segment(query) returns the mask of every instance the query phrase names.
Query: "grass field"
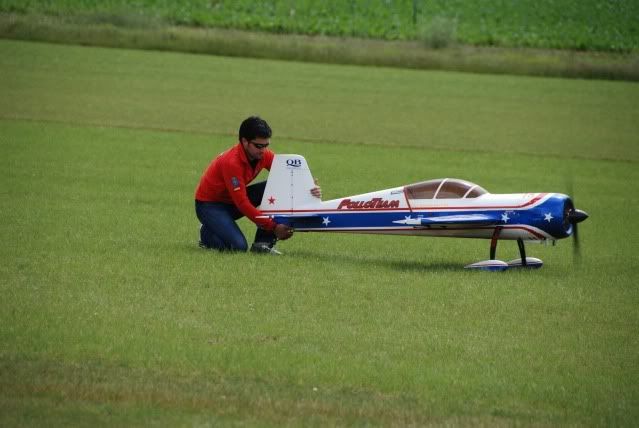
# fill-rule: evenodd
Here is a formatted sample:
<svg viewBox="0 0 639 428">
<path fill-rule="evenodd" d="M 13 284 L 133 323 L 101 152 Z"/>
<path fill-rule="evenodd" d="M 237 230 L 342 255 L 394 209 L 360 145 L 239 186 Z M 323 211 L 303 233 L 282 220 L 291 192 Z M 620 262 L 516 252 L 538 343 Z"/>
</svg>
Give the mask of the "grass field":
<svg viewBox="0 0 639 428">
<path fill-rule="evenodd" d="M 337 66 L 0 41 L 0 189 L 1 193 L 0 302 L 0 426 L 132 425 L 191 426 L 225 425 L 296 426 L 319 425 L 538 425 L 633 426 L 639 416 L 639 292 L 636 286 L 638 146 L 639 84 L 514 77 Z M 321 182 L 326 199 L 443 176 L 466 178 L 494 192 L 565 191 L 571 181 L 577 203 L 592 216 L 580 229 L 582 260 L 576 265 L 569 240 L 552 247 L 529 245 L 529 253 L 546 261 L 541 271 L 494 274 L 463 271 L 462 265 L 488 257 L 488 241 L 300 234 L 278 246 L 286 255 L 278 258 L 223 254 L 198 249 L 192 197 L 198 178 L 212 157 L 233 143 L 238 123 L 252 112 L 261 114 L 274 126 L 274 150 L 304 154 Z M 514 243 L 502 243 L 497 253 L 505 258 L 517 255 Z M 242 230 L 252 235 L 254 226 L 242 219 Z"/>
</svg>

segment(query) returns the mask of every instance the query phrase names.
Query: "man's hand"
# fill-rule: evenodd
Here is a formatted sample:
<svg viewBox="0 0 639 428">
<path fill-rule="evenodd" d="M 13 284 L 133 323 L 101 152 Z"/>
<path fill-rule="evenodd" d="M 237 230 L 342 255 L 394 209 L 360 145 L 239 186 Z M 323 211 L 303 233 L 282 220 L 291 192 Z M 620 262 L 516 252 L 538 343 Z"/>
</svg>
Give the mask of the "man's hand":
<svg viewBox="0 0 639 428">
<path fill-rule="evenodd" d="M 314 184 L 315 182 L 316 187 L 312 188 L 310 191 L 313 196 L 318 198 L 321 199 L 322 195 L 321 187 L 320 187 L 317 179 L 314 179 Z"/>
<path fill-rule="evenodd" d="M 274 232 L 278 240 L 286 240 L 293 236 L 294 230 L 294 229 L 290 227 L 283 224 L 277 224 L 274 230 Z"/>
</svg>

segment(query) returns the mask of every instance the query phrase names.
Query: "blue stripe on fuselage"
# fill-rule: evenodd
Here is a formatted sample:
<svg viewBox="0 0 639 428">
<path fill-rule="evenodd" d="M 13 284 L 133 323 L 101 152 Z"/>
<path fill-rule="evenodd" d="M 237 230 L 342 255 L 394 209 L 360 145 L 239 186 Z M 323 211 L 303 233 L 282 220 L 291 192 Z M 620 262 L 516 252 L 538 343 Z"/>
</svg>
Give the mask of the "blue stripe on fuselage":
<svg viewBox="0 0 639 428">
<path fill-rule="evenodd" d="M 274 220 L 279 223 L 289 224 L 301 231 L 322 228 L 329 230 L 340 229 L 377 228 L 387 230 L 407 230 L 407 225 L 393 222 L 409 218 L 449 216 L 463 214 L 479 214 L 499 220 L 497 225 L 508 225 L 512 224 L 527 225 L 540 229 L 557 239 L 569 236 L 571 231 L 566 231 L 563 226 L 563 211 L 567 196 L 557 194 L 550 197 L 542 203 L 532 208 L 522 209 L 474 209 L 468 210 L 458 209 L 447 211 L 430 211 L 426 210 L 416 211 L 367 211 L 321 212 L 305 213 L 296 218 L 295 214 L 291 215 L 275 215 Z M 468 223 L 469 228 L 475 227 L 474 223 Z M 462 226 L 465 222 L 461 221 L 455 223 Z"/>
</svg>

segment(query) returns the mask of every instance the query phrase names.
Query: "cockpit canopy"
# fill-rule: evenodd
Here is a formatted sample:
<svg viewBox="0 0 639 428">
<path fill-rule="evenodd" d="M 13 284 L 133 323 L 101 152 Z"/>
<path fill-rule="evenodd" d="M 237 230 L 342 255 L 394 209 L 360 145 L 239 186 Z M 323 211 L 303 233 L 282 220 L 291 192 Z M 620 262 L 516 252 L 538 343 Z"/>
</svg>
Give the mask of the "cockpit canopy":
<svg viewBox="0 0 639 428">
<path fill-rule="evenodd" d="M 475 198 L 481 195 L 488 193 L 485 189 L 480 186 L 470 182 L 458 179 L 446 178 L 442 179 L 436 179 L 422 182 L 406 186 L 405 189 L 408 199 L 456 199 Z"/>
</svg>

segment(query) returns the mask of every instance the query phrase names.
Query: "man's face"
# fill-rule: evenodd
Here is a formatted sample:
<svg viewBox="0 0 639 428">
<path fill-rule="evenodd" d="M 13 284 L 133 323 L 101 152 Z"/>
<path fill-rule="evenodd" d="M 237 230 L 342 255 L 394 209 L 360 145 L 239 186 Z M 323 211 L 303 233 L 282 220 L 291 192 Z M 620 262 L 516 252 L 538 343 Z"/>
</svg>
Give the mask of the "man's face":
<svg viewBox="0 0 639 428">
<path fill-rule="evenodd" d="M 242 138 L 241 141 L 246 153 L 249 160 L 253 161 L 262 159 L 266 147 L 270 144 L 270 139 L 258 138 L 251 140 L 247 140 L 246 138 Z"/>
</svg>

